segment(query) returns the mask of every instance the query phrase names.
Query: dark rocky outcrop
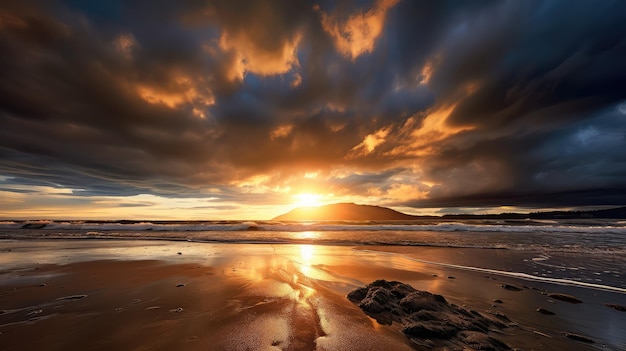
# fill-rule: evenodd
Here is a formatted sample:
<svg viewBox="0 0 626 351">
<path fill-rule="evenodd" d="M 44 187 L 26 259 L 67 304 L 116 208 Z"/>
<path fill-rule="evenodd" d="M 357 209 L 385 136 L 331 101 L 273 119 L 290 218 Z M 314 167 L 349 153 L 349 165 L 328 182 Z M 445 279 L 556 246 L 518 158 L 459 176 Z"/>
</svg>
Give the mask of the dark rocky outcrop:
<svg viewBox="0 0 626 351">
<path fill-rule="evenodd" d="M 367 314 L 382 324 L 390 325 L 396 322 L 402 325 L 401 331 L 410 339 L 413 344 L 430 348 L 453 344 L 463 348 L 479 350 L 510 350 L 509 346 L 488 334 L 492 328 L 504 328 L 508 326 L 502 321 L 450 303 L 443 296 L 423 291 L 417 290 L 410 286 L 396 281 L 377 280 L 365 287 L 357 289 L 349 293 L 347 297 L 356 304 Z"/>
</svg>

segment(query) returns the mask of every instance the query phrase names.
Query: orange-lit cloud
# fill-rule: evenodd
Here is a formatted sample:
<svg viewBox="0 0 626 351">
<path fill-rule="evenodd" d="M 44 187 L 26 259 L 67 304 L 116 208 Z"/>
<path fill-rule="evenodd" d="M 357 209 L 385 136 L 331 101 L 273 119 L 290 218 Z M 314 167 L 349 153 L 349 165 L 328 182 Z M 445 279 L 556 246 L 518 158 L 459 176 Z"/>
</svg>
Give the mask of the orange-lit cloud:
<svg viewBox="0 0 626 351">
<path fill-rule="evenodd" d="M 114 42 L 114 45 L 116 49 L 125 59 L 130 60 L 132 57 L 132 52 L 134 47 L 136 47 L 137 43 L 133 35 L 131 34 L 124 34 L 117 37 Z"/>
<path fill-rule="evenodd" d="M 252 73 L 263 76 L 283 74 L 291 70 L 294 66 L 298 66 L 298 59 L 296 55 L 298 45 L 301 36 L 296 33 L 282 43 L 279 48 L 274 48 L 269 50 L 257 41 L 254 34 L 248 31 L 242 31 L 231 33 L 224 31 L 219 41 L 219 45 L 222 50 L 234 53 L 234 64 L 229 76 L 242 80 L 246 72 Z"/>
<path fill-rule="evenodd" d="M 46 213 L 46 203 L 62 212 L 81 202 L 100 209 L 92 214 L 117 216 L 129 207 L 156 218 L 174 207 L 187 208 L 199 217 L 206 213 L 181 199 L 211 199 L 203 205 L 215 217 L 271 218 L 283 206 L 292 206 L 295 194 L 319 195 L 320 202 L 355 202 L 413 208 L 466 205 L 491 205 L 514 198 L 525 204 L 616 204 L 626 198 L 625 167 L 617 152 L 626 148 L 623 131 L 626 71 L 620 36 L 626 26 L 619 16 L 626 6 L 619 2 L 591 9 L 584 1 L 571 5 L 565 18 L 559 5 L 551 3 L 538 9 L 526 2 L 468 2 L 379 0 L 326 2 L 314 7 L 314 2 L 295 0 L 236 0 L 218 1 L 165 2 L 155 7 L 143 2 L 119 5 L 114 0 L 95 6 L 89 2 L 5 1 L 0 10 L 0 72 L 0 169 L 1 213 L 37 210 L 36 215 Z M 39 186 L 52 188 L 70 193 L 41 192 Z M 253 214 L 273 208 L 277 211 L 267 216 Z M 150 201 L 136 196 L 156 196 Z"/>
<path fill-rule="evenodd" d="M 192 106 L 192 114 L 197 117 L 202 118 L 206 118 L 205 109 L 209 106 L 215 103 L 212 93 L 200 79 L 193 79 L 184 75 L 178 74 L 174 74 L 170 79 L 170 83 L 166 86 L 155 84 L 148 84 L 138 83 L 135 88 L 137 93 L 142 99 L 151 104 L 160 104 L 173 109 L 179 107 L 184 104 L 188 104 Z"/>
<path fill-rule="evenodd" d="M 291 133 L 293 129 L 293 125 L 282 125 L 271 131 L 270 136 L 271 139 L 283 138 L 287 136 Z"/>
<path fill-rule="evenodd" d="M 361 156 L 366 155 L 373 152 L 378 146 L 382 144 L 386 141 L 385 139 L 388 135 L 390 131 L 390 127 L 386 127 L 378 130 L 375 132 L 366 136 L 361 143 L 352 148 L 349 153 L 347 157 L 349 158 L 353 158 Z"/>
<path fill-rule="evenodd" d="M 361 55 L 372 52 L 375 47 L 376 41 L 380 36 L 383 30 L 385 23 L 387 11 L 398 3 L 400 0 L 378 0 L 374 7 L 365 12 L 359 11 L 350 15 L 347 19 L 343 21 L 336 18 L 317 8 L 321 14 L 321 19 L 324 30 L 331 35 L 335 43 L 336 48 L 341 54 L 354 60 Z"/>
</svg>

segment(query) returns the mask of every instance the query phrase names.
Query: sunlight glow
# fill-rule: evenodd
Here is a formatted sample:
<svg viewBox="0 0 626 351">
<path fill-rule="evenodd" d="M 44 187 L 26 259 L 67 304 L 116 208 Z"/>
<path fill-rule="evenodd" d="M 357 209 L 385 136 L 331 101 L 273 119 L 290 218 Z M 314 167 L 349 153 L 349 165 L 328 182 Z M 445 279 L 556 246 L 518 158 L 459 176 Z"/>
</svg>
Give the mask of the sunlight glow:
<svg viewBox="0 0 626 351">
<path fill-rule="evenodd" d="M 302 264 L 300 266 L 300 272 L 304 275 L 309 277 L 312 273 L 312 261 L 314 257 L 314 250 L 315 252 L 314 246 L 310 245 L 300 245 L 300 255 L 302 260 Z"/>
<path fill-rule="evenodd" d="M 295 204 L 296 205 L 300 207 L 316 207 L 321 205 L 320 201 L 321 197 L 322 196 L 317 194 L 303 193 L 305 194 L 300 194 L 292 196 L 296 199 Z"/>
</svg>

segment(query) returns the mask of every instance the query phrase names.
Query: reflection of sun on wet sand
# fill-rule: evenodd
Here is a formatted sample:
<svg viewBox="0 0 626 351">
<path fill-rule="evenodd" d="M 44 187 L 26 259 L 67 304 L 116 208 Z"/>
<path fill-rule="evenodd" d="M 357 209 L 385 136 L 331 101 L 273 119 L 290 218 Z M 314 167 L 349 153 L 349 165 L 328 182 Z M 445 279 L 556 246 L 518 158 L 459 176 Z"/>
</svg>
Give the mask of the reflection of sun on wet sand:
<svg viewBox="0 0 626 351">
<path fill-rule="evenodd" d="M 509 315 L 512 323 L 519 322 L 523 327 L 502 328 L 496 338 L 512 346 L 528 349 L 541 347 L 591 349 L 586 343 L 567 339 L 561 332 L 581 333 L 570 325 L 565 315 L 572 310 L 563 302 L 550 306 L 557 316 L 547 316 L 534 311 L 547 297 L 529 288 L 518 291 L 503 290 L 498 284 L 520 284 L 516 281 L 484 276 L 480 273 L 458 270 L 412 261 L 401 255 L 359 251 L 349 247 L 306 245 L 265 245 L 144 242 L 55 241 L 29 243 L 3 243 L 3 267 L 0 283 L 0 342 L 6 350 L 51 349 L 293 350 L 408 350 L 416 348 L 402 332 L 401 324 L 384 325 L 369 317 L 345 297 L 348 293 L 376 279 L 401 280 L 418 289 L 444 295 L 448 301 L 497 316 L 496 312 Z M 614 323 L 624 323 L 623 313 L 592 302 L 594 294 L 579 297 L 586 303 L 574 305 L 600 312 L 597 318 L 609 318 Z M 38 258 L 47 258 L 49 265 L 37 265 Z M 500 306 L 492 307 L 494 298 L 502 299 Z"/>
</svg>

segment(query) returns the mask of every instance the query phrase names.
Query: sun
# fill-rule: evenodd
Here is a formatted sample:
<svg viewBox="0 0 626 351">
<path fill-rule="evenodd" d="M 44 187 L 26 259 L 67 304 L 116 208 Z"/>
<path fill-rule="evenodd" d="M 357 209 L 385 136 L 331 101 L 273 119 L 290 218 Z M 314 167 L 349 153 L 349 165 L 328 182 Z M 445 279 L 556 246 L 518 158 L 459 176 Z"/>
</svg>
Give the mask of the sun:
<svg viewBox="0 0 626 351">
<path fill-rule="evenodd" d="M 294 195 L 295 203 L 293 203 L 299 207 L 317 207 L 321 205 L 320 201 L 321 197 L 321 195 L 316 194 L 304 193 L 302 194 Z"/>
</svg>

